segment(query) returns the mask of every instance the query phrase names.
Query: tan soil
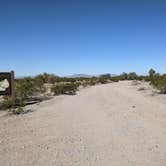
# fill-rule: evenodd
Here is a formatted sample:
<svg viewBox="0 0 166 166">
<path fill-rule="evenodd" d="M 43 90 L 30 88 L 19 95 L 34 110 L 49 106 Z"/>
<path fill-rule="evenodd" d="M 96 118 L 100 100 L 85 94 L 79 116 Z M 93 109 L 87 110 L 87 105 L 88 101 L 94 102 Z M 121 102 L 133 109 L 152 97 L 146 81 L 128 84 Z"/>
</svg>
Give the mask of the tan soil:
<svg viewBox="0 0 166 166">
<path fill-rule="evenodd" d="M 2 111 L 0 114 L 0 166 L 166 166 L 166 99 L 164 95 L 151 95 L 151 89 L 147 84 L 141 83 L 141 85 L 132 85 L 130 81 L 115 83 L 104 85 L 99 85 L 81 90 L 76 96 L 60 96 L 48 101 L 43 102 L 39 105 L 30 106 L 35 111 L 27 114 L 16 116 L 6 116 Z M 148 89 L 142 91 L 137 91 L 142 85 Z"/>
</svg>

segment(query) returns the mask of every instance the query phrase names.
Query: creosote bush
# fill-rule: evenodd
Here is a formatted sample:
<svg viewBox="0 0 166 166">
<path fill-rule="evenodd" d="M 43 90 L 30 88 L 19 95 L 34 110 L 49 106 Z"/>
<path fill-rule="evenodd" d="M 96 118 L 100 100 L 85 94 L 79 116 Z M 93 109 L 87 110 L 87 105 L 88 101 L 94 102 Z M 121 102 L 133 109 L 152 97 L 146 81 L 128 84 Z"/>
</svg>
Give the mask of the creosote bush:
<svg viewBox="0 0 166 166">
<path fill-rule="evenodd" d="M 57 85 L 55 86 L 51 88 L 53 89 L 51 89 L 55 96 L 56 95 L 64 94 L 69 95 L 75 95 L 77 90 L 78 90 L 79 84 L 73 83 L 64 83 L 62 84 Z"/>
<path fill-rule="evenodd" d="M 155 73 L 157 72 L 153 69 L 150 69 L 149 73 L 149 77 L 151 85 L 152 85 L 158 89 L 159 89 L 161 94 L 166 94 L 166 74 L 160 75 L 159 73 Z"/>
<path fill-rule="evenodd" d="M 12 108 L 14 105 L 13 101 L 11 101 L 9 97 L 5 96 L 3 97 L 3 101 L 1 105 L 2 109 L 4 110 Z"/>
<path fill-rule="evenodd" d="M 19 114 L 23 113 L 24 109 L 22 108 L 26 105 L 22 102 L 17 100 L 13 101 L 8 97 L 6 96 L 4 96 L 2 104 L 2 106 L 1 106 L 3 110 L 8 110 L 10 114 L 11 113 L 14 114 Z"/>
<path fill-rule="evenodd" d="M 16 83 L 16 97 L 19 99 L 24 101 L 25 100 L 29 98 L 29 97 L 35 95 L 33 94 L 37 92 L 37 89 L 35 85 L 34 80 L 31 78 L 25 78 L 23 79 L 19 79 Z"/>
</svg>

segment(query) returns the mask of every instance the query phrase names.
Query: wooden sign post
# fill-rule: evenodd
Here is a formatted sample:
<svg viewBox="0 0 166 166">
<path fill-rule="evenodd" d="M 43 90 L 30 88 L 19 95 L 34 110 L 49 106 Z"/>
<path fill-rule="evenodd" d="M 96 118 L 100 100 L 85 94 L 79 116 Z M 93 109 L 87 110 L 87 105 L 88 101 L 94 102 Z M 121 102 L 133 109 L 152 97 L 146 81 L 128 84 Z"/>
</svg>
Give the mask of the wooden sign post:
<svg viewBox="0 0 166 166">
<path fill-rule="evenodd" d="M 6 95 L 10 97 L 11 101 L 15 102 L 15 86 L 14 75 L 14 71 L 10 71 L 12 72 L 0 72 L 0 95 Z"/>
<path fill-rule="evenodd" d="M 14 103 L 15 101 L 15 80 L 14 71 L 11 71 L 11 99 Z"/>
</svg>

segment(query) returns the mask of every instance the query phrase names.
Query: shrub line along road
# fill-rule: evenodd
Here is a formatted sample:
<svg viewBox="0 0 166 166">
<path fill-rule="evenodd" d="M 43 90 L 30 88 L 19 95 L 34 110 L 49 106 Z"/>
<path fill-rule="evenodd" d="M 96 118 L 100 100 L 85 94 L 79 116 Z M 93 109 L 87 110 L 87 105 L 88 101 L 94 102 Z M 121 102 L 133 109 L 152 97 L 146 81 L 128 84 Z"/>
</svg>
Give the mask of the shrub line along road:
<svg viewBox="0 0 166 166">
<path fill-rule="evenodd" d="M 36 111 L 30 113 L 18 116 L 3 116 L 0 113 L 0 165 L 3 166 L 166 166 L 166 103 L 163 102 L 165 96 L 152 96 L 145 92 L 139 91 L 137 86 L 132 86 L 130 81 L 119 82 L 105 85 L 99 85 L 81 90 L 76 96 L 59 96 L 48 101 L 42 102 L 40 105 L 28 106 Z"/>
</svg>

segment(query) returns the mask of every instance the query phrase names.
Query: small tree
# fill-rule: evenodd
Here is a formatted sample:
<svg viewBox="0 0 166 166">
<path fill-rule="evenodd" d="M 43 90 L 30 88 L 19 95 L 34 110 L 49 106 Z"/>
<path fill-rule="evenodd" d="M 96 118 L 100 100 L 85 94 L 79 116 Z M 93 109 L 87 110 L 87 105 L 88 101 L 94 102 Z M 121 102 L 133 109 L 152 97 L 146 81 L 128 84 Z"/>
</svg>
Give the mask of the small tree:
<svg viewBox="0 0 166 166">
<path fill-rule="evenodd" d="M 157 85 L 157 81 L 156 83 L 157 79 L 155 78 L 156 72 L 154 69 L 150 69 L 149 72 L 149 76 L 151 84 L 156 86 Z"/>
<path fill-rule="evenodd" d="M 35 77 L 34 80 L 34 84 L 36 85 L 33 85 L 37 87 L 35 88 L 37 88 L 39 92 L 44 93 L 46 90 L 44 86 L 44 80 L 43 75 L 39 75 Z"/>
<path fill-rule="evenodd" d="M 124 72 L 120 75 L 120 76 L 122 80 L 127 80 L 128 78 L 128 74 Z"/>
<path fill-rule="evenodd" d="M 137 75 L 135 72 L 132 72 L 128 74 L 128 79 L 131 80 L 136 80 L 138 76 Z"/>
<path fill-rule="evenodd" d="M 104 74 L 99 77 L 99 82 L 103 84 L 107 83 L 110 79 L 111 81 L 111 77 L 110 74 Z"/>
<path fill-rule="evenodd" d="M 150 69 L 149 72 L 149 76 L 152 77 L 155 75 L 156 71 L 154 69 Z"/>
</svg>

